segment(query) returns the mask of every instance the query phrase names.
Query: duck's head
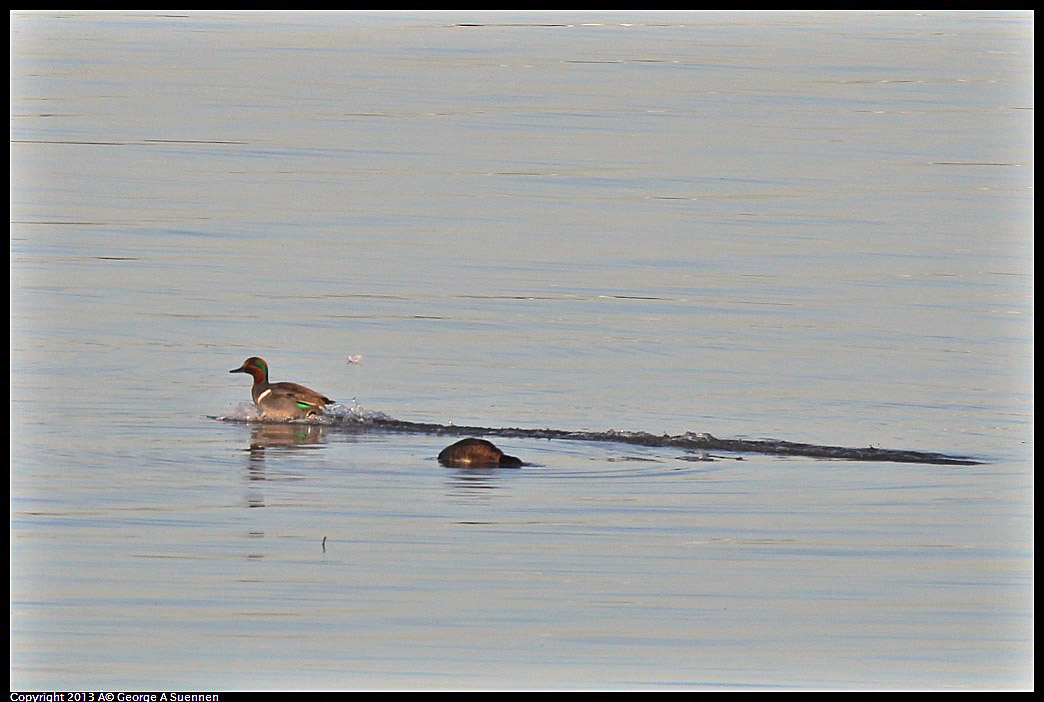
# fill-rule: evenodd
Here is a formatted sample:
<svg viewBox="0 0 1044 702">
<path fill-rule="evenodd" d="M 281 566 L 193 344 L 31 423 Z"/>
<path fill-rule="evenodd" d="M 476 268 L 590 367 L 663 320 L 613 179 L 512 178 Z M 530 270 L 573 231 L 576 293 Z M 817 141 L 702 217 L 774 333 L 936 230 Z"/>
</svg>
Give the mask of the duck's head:
<svg viewBox="0 0 1044 702">
<path fill-rule="evenodd" d="M 267 382 L 268 378 L 268 367 L 266 362 L 262 359 L 258 357 L 250 357 L 243 363 L 241 367 L 228 371 L 231 373 L 248 373 L 253 377 L 255 382 Z"/>
</svg>

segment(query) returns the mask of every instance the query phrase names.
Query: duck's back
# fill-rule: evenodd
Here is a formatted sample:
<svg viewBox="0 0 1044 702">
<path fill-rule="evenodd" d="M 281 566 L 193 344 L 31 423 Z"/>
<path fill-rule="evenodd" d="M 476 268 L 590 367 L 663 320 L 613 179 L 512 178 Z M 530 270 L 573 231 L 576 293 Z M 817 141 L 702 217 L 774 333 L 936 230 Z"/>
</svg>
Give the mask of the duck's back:
<svg viewBox="0 0 1044 702">
<path fill-rule="evenodd" d="M 493 466 L 518 467 L 522 465 L 522 461 L 515 457 L 506 455 L 492 443 L 483 439 L 467 438 L 448 446 L 439 453 L 438 459 L 442 464 L 458 467 L 481 466 Z"/>
</svg>

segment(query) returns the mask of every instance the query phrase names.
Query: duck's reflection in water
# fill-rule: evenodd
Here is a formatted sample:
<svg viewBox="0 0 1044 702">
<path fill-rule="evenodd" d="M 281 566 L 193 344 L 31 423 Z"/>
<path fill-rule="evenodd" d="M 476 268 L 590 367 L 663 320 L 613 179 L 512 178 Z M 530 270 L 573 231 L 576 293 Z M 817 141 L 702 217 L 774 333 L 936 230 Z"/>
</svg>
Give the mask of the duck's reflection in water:
<svg viewBox="0 0 1044 702">
<path fill-rule="evenodd" d="M 249 507 L 261 507 L 265 506 L 261 483 L 272 479 L 266 469 L 266 457 L 275 452 L 283 454 L 311 450 L 326 444 L 326 426 L 317 424 L 297 423 L 259 423 L 251 427 L 250 445 L 247 450 L 247 479 L 251 486 L 248 492 L 247 503 Z M 287 475 L 280 479 L 288 479 Z"/>
<path fill-rule="evenodd" d="M 451 494 L 458 494 L 480 495 L 499 488 L 498 479 L 503 473 L 499 468 L 484 467 L 482 468 L 459 468 L 454 470 L 452 474 L 447 476 L 447 482 Z"/>
</svg>

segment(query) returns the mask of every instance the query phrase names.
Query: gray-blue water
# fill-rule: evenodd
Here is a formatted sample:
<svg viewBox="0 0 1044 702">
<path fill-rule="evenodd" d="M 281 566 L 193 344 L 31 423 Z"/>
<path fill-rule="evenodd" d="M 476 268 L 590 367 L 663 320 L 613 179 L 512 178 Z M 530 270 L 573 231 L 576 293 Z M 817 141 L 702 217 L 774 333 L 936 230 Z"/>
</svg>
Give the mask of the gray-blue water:
<svg viewBox="0 0 1044 702">
<path fill-rule="evenodd" d="M 17 12 L 11 15 L 11 684 L 14 689 L 627 688 L 940 689 L 1033 687 L 1033 15 L 1025 13 L 87 13 Z M 212 420 L 248 416 L 249 378 L 227 373 L 253 354 L 267 359 L 274 379 L 301 382 L 339 401 L 339 411 L 443 425 L 686 434 L 940 452 L 983 460 L 976 466 L 841 461 L 518 436 L 488 438 L 531 465 L 515 470 L 458 470 L 434 460 L 450 436 Z"/>
</svg>

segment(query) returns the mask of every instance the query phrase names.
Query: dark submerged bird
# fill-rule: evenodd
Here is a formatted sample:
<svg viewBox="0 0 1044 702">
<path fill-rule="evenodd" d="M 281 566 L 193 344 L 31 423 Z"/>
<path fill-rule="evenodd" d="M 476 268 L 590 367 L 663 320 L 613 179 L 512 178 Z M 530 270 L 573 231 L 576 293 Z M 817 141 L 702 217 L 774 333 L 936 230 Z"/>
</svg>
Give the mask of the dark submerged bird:
<svg viewBox="0 0 1044 702">
<path fill-rule="evenodd" d="M 246 360 L 241 367 L 228 372 L 233 373 L 247 373 L 253 377 L 252 398 L 255 404 L 262 412 L 265 417 L 276 419 L 291 419 L 320 416 L 324 416 L 323 408 L 334 401 L 313 390 L 298 384 L 288 382 L 268 383 L 268 364 L 260 357 L 251 357 Z"/>
<path fill-rule="evenodd" d="M 439 453 L 438 459 L 442 464 L 453 467 L 520 467 L 524 464 L 519 458 L 505 454 L 492 443 L 484 439 L 466 438 L 447 447 Z"/>
</svg>

